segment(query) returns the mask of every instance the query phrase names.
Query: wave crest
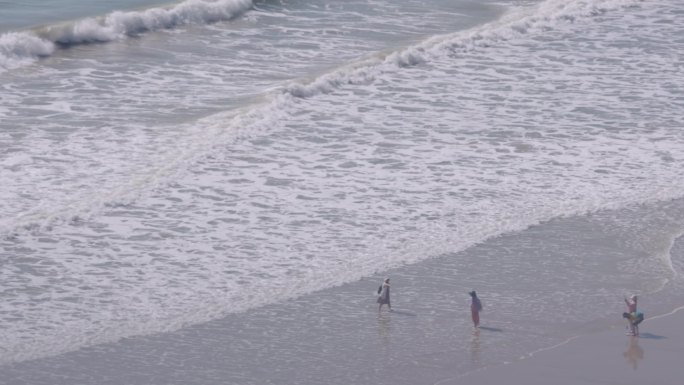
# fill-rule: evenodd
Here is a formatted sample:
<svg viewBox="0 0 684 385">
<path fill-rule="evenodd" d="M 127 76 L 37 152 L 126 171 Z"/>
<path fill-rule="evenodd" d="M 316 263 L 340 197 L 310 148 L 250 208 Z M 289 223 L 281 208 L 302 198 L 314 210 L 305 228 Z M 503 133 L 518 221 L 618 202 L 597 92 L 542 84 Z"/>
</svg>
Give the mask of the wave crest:
<svg viewBox="0 0 684 385">
<path fill-rule="evenodd" d="M 251 8 L 252 0 L 188 0 L 169 8 L 153 8 L 142 11 L 132 11 L 128 12 L 116 11 L 101 18 L 90 18 L 67 24 L 47 27 L 39 31 L 39 35 L 47 40 L 66 45 L 101 42 L 106 42 L 139 34 L 145 32 L 172 28 L 181 25 L 208 23 L 231 19 Z"/>
<path fill-rule="evenodd" d="M 55 46 L 52 42 L 42 39 L 30 33 L 16 32 L 11 32 L 0 35 L 0 70 L 15 68 L 32 61 L 39 57 L 49 56 L 54 52 Z"/>
<path fill-rule="evenodd" d="M 55 51 L 57 45 L 72 45 L 92 43 L 102 43 L 137 35 L 146 32 L 167 29 L 182 25 L 209 23 L 233 19 L 252 7 L 252 0 L 187 0 L 173 6 L 164 8 L 158 7 L 140 11 L 116 11 L 101 17 L 93 17 L 63 24 L 47 26 L 31 32 L 11 32 L 0 35 L 0 71 L 18 67 L 31 62 L 40 57 L 49 56 Z"/>
</svg>

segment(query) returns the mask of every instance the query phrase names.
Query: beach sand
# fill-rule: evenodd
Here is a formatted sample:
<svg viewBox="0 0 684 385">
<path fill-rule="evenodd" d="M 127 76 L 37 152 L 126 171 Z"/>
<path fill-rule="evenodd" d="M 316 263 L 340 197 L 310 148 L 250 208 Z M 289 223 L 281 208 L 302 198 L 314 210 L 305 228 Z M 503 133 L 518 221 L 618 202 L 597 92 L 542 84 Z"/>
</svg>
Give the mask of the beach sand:
<svg viewBox="0 0 684 385">
<path fill-rule="evenodd" d="M 442 381 L 440 385 L 455 384 L 517 384 L 534 385 L 538 384 L 571 385 L 643 384 L 656 385 L 672 385 L 684 383 L 684 334 L 681 329 L 684 324 L 684 311 L 679 310 L 673 314 L 648 319 L 641 324 L 639 337 L 627 336 L 622 328 L 615 328 L 609 331 L 579 337 L 555 348 L 540 351 L 525 359 L 506 365 L 501 365 L 483 370 L 457 379 Z"/>
</svg>

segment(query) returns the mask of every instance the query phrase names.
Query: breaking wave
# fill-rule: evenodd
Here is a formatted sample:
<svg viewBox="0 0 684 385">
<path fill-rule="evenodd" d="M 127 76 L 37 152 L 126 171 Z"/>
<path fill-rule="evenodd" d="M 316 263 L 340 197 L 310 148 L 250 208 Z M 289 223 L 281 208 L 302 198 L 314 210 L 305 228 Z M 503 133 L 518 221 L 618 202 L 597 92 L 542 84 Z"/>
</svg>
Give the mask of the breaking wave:
<svg viewBox="0 0 684 385">
<path fill-rule="evenodd" d="M 0 72 L 34 62 L 38 58 L 52 55 L 58 47 L 92 43 L 102 43 L 117 40 L 147 32 L 172 28 L 183 25 L 210 23 L 232 19 L 252 8 L 252 0 L 187 0 L 172 6 L 152 8 L 140 11 L 115 11 L 101 17 L 93 17 L 66 23 L 46 26 L 32 31 L 11 32 L 0 35 Z"/>
</svg>

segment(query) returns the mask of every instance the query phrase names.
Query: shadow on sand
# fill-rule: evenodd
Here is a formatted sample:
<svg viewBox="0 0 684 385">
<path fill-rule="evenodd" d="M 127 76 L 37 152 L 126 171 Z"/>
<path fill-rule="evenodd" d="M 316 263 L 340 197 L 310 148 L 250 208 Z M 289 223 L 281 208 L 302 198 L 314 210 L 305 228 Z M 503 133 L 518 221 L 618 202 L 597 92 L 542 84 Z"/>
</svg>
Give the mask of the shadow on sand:
<svg viewBox="0 0 684 385">
<path fill-rule="evenodd" d="M 495 332 L 502 332 L 503 330 L 504 329 L 490 327 L 480 326 L 479 329 L 481 330 Z"/>
<path fill-rule="evenodd" d="M 668 337 L 653 334 L 651 333 L 640 333 L 639 336 L 641 338 L 652 339 L 656 340 L 665 339 Z"/>
</svg>

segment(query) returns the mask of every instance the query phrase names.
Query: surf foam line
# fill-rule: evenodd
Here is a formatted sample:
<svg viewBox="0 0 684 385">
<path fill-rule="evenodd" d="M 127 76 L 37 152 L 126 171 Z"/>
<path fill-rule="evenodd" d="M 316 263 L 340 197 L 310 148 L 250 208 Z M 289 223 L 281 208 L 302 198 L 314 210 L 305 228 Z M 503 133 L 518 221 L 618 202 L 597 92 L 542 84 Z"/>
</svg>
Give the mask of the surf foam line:
<svg viewBox="0 0 684 385">
<path fill-rule="evenodd" d="M 40 58 L 52 55 L 59 47 L 91 43 L 102 43 L 117 40 L 147 32 L 174 28 L 182 25 L 210 23 L 232 19 L 252 8 L 253 4 L 252 0 L 187 0 L 172 6 L 152 8 L 139 11 L 115 11 L 101 17 L 93 17 L 71 22 L 43 27 L 32 31 L 18 32 L 11 32 L 0 35 L 0 72 L 31 63 Z"/>
<path fill-rule="evenodd" d="M 445 35 L 435 36 L 420 43 L 388 54 L 382 54 L 339 69 L 308 82 L 294 82 L 285 88 L 284 92 L 300 98 L 311 97 L 321 93 L 327 93 L 344 85 L 364 84 L 372 82 L 379 74 L 406 67 L 412 67 L 453 52 L 467 52 L 488 47 L 493 44 L 512 40 L 534 32 L 542 32 L 547 29 L 553 29 L 560 24 L 572 23 L 608 12 L 636 6 L 645 0 L 595 0 L 591 1 L 581 0 L 572 1 L 562 0 L 548 0 L 533 7 L 517 7 L 506 13 L 498 20 L 467 30 Z"/>
<path fill-rule="evenodd" d="M 671 237 L 668 247 L 665 253 L 663 253 L 662 257 L 673 275 L 671 279 L 672 280 L 682 279 L 682 267 L 680 262 L 675 260 L 673 255 L 673 251 L 678 242 L 682 242 L 684 239 L 684 230 L 677 233 Z"/>
</svg>

